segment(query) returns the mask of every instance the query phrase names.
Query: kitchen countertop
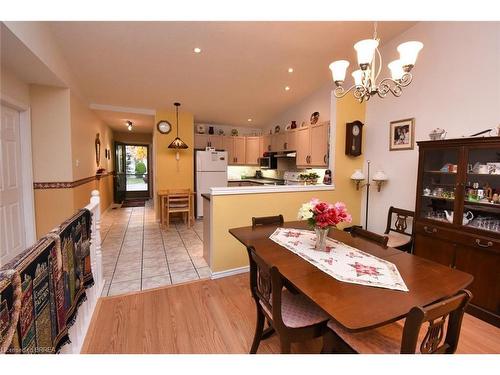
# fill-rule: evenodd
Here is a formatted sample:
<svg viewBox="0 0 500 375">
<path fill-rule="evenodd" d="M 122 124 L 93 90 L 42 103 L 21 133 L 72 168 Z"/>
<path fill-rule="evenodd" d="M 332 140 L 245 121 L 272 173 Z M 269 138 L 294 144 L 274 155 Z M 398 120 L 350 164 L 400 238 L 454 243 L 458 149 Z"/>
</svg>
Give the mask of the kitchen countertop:
<svg viewBox="0 0 500 375">
<path fill-rule="evenodd" d="M 266 178 L 255 178 L 250 177 L 250 178 L 233 179 L 229 179 L 228 182 L 249 182 L 256 183 L 264 185 L 269 184 L 280 183 L 284 184 L 284 180 L 280 179 Z"/>
<path fill-rule="evenodd" d="M 255 194 L 266 193 L 277 193 L 292 192 L 315 191 L 322 191 L 335 190 L 334 184 L 330 185 L 319 184 L 313 185 L 262 185 L 258 186 L 245 186 L 223 187 L 214 187 L 210 188 L 210 193 L 212 196 L 223 195 Z"/>
<path fill-rule="evenodd" d="M 211 200 L 211 194 L 207 193 L 202 194 L 200 195 L 205 199 L 209 201 Z"/>
</svg>

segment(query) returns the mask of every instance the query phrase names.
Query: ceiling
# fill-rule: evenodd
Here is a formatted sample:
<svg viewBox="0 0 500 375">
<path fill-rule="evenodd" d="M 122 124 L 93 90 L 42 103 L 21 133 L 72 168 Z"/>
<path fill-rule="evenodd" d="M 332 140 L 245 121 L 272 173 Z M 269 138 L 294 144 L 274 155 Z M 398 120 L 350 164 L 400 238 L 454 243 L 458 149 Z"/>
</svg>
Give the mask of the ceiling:
<svg viewBox="0 0 500 375">
<path fill-rule="evenodd" d="M 109 127 L 115 131 L 120 132 L 128 132 L 126 121 L 131 121 L 133 124 L 133 133 L 151 133 L 154 126 L 154 122 L 155 118 L 151 115 L 139 114 L 127 112 L 123 112 L 107 110 L 94 110 L 94 111 Z"/>
<path fill-rule="evenodd" d="M 96 104 L 141 108 L 172 108 L 173 101 L 180 101 L 184 110 L 193 113 L 197 122 L 259 127 L 268 126 L 274 118 L 289 107 L 299 102 L 315 90 L 331 81 L 328 65 L 333 60 L 344 58 L 354 61 L 353 44 L 358 40 L 372 37 L 374 25 L 370 22 L 49 22 L 54 36 L 89 101 Z M 378 22 L 378 34 L 384 43 L 412 26 L 415 22 Z M 193 53 L 194 46 L 203 49 L 200 54 Z M 115 115 L 114 122 L 122 121 L 121 115 Z M 295 70 L 292 74 L 288 73 L 289 66 Z M 108 119 L 114 116 L 107 113 Z M 285 86 L 291 87 L 285 92 Z M 250 124 L 248 118 L 254 119 Z"/>
</svg>

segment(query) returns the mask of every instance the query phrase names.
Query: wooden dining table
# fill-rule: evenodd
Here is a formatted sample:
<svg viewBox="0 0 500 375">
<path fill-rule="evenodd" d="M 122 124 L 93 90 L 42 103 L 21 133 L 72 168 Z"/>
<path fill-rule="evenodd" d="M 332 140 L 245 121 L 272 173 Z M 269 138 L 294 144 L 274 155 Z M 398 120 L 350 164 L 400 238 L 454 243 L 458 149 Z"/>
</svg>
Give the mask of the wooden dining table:
<svg viewBox="0 0 500 375">
<path fill-rule="evenodd" d="M 404 318 L 413 306 L 424 306 L 452 295 L 471 284 L 473 277 L 469 274 L 390 247 L 384 248 L 360 237 L 354 237 L 349 233 L 336 229 L 330 229 L 329 237 L 370 254 L 393 263 L 398 269 L 409 290 L 406 292 L 339 281 L 319 269 L 309 262 L 268 238 L 278 227 L 270 225 L 253 228 L 249 226 L 230 229 L 229 232 L 246 247 L 253 246 L 257 254 L 269 265 L 276 266 L 280 272 L 297 290 L 322 309 L 335 321 L 349 331 L 356 332 L 372 329 Z M 307 223 L 303 221 L 284 222 L 283 228 L 307 229 Z"/>
</svg>

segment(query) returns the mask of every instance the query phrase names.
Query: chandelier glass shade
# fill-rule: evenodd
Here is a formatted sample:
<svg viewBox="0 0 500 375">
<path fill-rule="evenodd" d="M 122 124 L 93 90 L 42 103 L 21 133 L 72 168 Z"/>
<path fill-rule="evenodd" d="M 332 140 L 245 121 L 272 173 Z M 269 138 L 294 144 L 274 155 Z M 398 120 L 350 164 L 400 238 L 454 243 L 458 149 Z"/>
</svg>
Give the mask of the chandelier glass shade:
<svg viewBox="0 0 500 375">
<path fill-rule="evenodd" d="M 179 138 L 179 120 L 178 109 L 181 104 L 177 102 L 173 104 L 176 108 L 176 138 L 172 141 L 168 147 L 170 149 L 187 149 L 188 145 L 183 141 Z"/>
<path fill-rule="evenodd" d="M 360 102 L 368 100 L 375 95 L 384 98 L 389 92 L 398 98 L 402 93 L 402 88 L 408 86 L 412 80 L 412 76 L 410 72 L 414 66 L 418 56 L 419 51 L 423 48 L 423 43 L 416 41 L 411 41 L 400 44 L 397 48 L 400 56 L 398 60 L 394 60 L 387 65 L 391 73 L 391 78 L 385 78 L 378 82 L 377 81 L 381 71 L 382 63 L 382 58 L 378 48 L 380 40 L 378 39 L 375 31 L 373 39 L 367 39 L 359 41 L 354 45 L 357 55 L 357 60 L 359 69 L 355 70 L 351 73 L 354 81 L 354 85 L 346 89 L 343 85 L 345 80 L 347 69 L 350 64 L 348 60 L 338 60 L 333 62 L 329 65 L 336 88 L 334 90 L 334 95 L 338 98 L 344 97 L 347 93 L 352 92 L 355 98 Z"/>
</svg>

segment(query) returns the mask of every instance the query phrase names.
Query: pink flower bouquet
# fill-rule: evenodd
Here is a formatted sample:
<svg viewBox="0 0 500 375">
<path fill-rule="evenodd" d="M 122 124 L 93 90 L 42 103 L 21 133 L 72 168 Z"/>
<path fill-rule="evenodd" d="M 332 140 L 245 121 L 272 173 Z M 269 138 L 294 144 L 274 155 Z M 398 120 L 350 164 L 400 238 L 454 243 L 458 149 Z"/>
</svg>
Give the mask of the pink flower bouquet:
<svg viewBox="0 0 500 375">
<path fill-rule="evenodd" d="M 352 219 L 346 208 L 345 204 L 341 202 L 337 202 L 333 204 L 322 202 L 317 199 L 312 199 L 311 201 L 303 204 L 299 211 L 298 216 L 299 220 L 307 220 L 309 225 L 313 228 L 317 227 L 323 229 L 337 226 L 340 222 L 346 222 L 350 223 Z"/>
</svg>

